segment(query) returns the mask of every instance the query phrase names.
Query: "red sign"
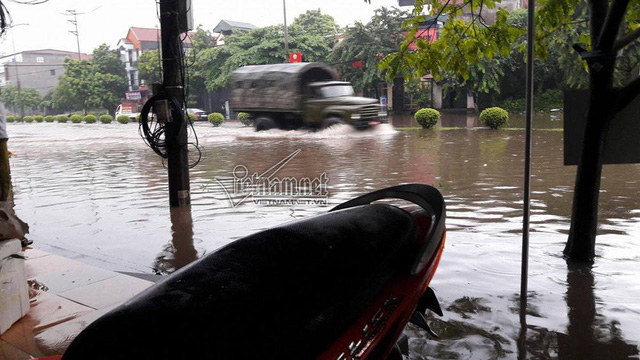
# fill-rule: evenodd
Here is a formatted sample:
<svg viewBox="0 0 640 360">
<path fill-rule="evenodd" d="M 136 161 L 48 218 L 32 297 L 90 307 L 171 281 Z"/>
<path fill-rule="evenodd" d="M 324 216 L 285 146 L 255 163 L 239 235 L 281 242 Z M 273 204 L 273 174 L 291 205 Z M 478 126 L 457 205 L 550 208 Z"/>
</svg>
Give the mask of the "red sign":
<svg viewBox="0 0 640 360">
<path fill-rule="evenodd" d="M 289 62 L 292 63 L 297 63 L 302 62 L 302 55 L 300 52 L 296 52 L 294 53 L 290 53 L 289 56 Z"/>
</svg>

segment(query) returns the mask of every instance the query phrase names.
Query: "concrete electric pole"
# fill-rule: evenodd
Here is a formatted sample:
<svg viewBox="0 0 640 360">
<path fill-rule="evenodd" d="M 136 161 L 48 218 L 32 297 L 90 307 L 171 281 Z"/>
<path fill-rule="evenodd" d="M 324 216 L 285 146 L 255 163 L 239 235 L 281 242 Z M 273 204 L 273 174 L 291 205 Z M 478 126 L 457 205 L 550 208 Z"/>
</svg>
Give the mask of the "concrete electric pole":
<svg viewBox="0 0 640 360">
<path fill-rule="evenodd" d="M 167 149 L 167 159 L 170 207 L 180 207 L 190 205 L 190 188 L 188 154 L 187 124 L 185 90 L 186 83 L 183 76 L 185 72 L 183 59 L 185 55 L 182 49 L 182 33 L 188 32 L 190 26 L 189 22 L 191 7 L 191 2 L 187 0 L 160 0 L 161 43 L 162 47 L 163 78 L 162 91 L 175 102 L 173 112 L 172 120 L 165 124 L 166 128 L 165 137 Z"/>
</svg>

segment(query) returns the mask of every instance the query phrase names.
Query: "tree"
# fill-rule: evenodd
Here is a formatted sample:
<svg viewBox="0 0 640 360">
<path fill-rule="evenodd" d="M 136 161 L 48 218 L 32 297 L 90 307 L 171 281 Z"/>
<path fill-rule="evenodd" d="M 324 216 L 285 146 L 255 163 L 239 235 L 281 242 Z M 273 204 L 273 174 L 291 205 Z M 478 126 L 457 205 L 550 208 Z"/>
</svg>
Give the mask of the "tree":
<svg viewBox="0 0 640 360">
<path fill-rule="evenodd" d="M 210 32 L 203 29 L 201 24 L 191 36 L 192 44 L 192 48 L 188 51 L 187 62 L 187 76 L 188 82 L 187 86 L 188 96 L 187 100 L 190 106 L 198 106 L 204 103 L 208 93 L 206 86 L 206 66 L 202 60 L 203 52 L 213 47 L 213 40 Z"/>
<path fill-rule="evenodd" d="M 327 14 L 323 14 L 319 8 L 318 10 L 309 10 L 296 18 L 291 25 L 291 31 L 296 32 L 322 36 L 327 37 L 334 35 L 339 34 L 342 30 L 333 17 Z"/>
<path fill-rule="evenodd" d="M 361 91 L 376 85 L 384 79 L 384 70 L 379 68 L 379 62 L 386 56 L 396 51 L 403 40 L 403 23 L 410 14 L 406 12 L 395 8 L 382 7 L 375 10 L 374 15 L 368 23 L 356 22 L 353 27 L 347 28 L 344 40 L 336 46 L 332 55 L 331 61 L 345 78 L 352 83 L 356 90 Z"/>
<path fill-rule="evenodd" d="M 81 109 L 86 113 L 90 108 L 101 107 L 109 111 L 113 111 L 122 98 L 127 88 L 127 81 L 126 72 L 116 51 L 110 50 L 108 46 L 104 44 L 95 49 L 91 60 L 78 60 L 66 59 L 64 64 L 65 74 L 61 77 L 58 85 L 53 92 L 53 104 L 56 109 L 70 108 Z"/>
<path fill-rule="evenodd" d="M 541 0 L 537 9 L 536 24 L 537 54 L 544 57 L 552 45 L 547 41 L 555 31 L 579 31 L 578 36 L 581 44 L 574 44 L 574 48 L 583 61 L 588 72 L 582 75 L 588 79 L 589 106 L 585 121 L 585 128 L 581 158 L 578 165 L 573 202 L 570 233 L 564 252 L 567 257 L 575 260 L 592 261 L 595 255 L 598 203 L 602 166 L 602 156 L 606 132 L 615 114 L 627 107 L 631 101 L 640 94 L 640 77 L 622 84 L 620 88 L 615 87 L 617 65 L 626 65 L 620 59 L 620 52 L 636 48 L 640 32 L 637 24 L 640 19 L 640 6 L 629 6 L 629 0 L 587 0 L 589 17 L 586 23 L 576 19 L 577 11 L 585 6 L 581 0 Z M 431 73 L 438 77 L 447 72 L 454 72 L 462 75 L 465 79 L 469 77 L 470 65 L 478 64 L 481 59 L 507 55 L 511 45 L 521 32 L 518 28 L 507 23 L 507 11 L 502 9 L 496 10 L 496 23 L 490 24 L 485 21 L 482 14 L 486 9 L 495 7 L 499 2 L 492 0 L 466 0 L 450 5 L 451 1 L 432 3 L 436 15 L 447 14 L 450 19 L 440 31 L 439 39 L 431 44 L 423 40 L 417 39 L 417 51 L 411 51 L 409 46 L 418 30 L 419 23 L 425 19 L 423 12 L 425 0 L 417 0 L 412 19 L 406 23 L 411 30 L 397 52 L 388 56 L 381 65 L 392 74 L 401 71 L 411 71 L 418 74 Z M 465 21 L 462 10 L 470 12 Z M 581 30 L 585 23 L 589 28 Z"/>
<path fill-rule="evenodd" d="M 196 59 L 197 66 L 204 78 L 207 89 L 213 91 L 225 88 L 230 74 L 239 67 L 247 65 L 258 65 L 282 63 L 285 61 L 283 27 L 278 25 L 254 29 L 245 33 L 239 32 L 225 38 L 225 45 L 220 47 L 204 49 Z M 326 62 L 331 54 L 333 41 L 321 33 L 334 23 L 332 18 L 317 11 L 310 11 L 301 15 L 305 21 L 294 20 L 290 31 L 289 48 L 291 52 L 301 52 L 305 61 L 315 61 Z"/>
<path fill-rule="evenodd" d="M 19 110 L 25 108 L 34 108 L 38 106 L 41 102 L 41 98 L 37 90 L 29 88 L 21 88 L 19 91 L 16 85 L 8 85 L 3 88 L 1 93 L 0 98 L 5 105 Z"/>
<path fill-rule="evenodd" d="M 153 50 L 142 53 L 138 58 L 138 64 L 139 78 L 145 80 L 146 84 L 161 83 L 162 81 L 162 71 L 160 55 L 158 50 Z"/>
</svg>

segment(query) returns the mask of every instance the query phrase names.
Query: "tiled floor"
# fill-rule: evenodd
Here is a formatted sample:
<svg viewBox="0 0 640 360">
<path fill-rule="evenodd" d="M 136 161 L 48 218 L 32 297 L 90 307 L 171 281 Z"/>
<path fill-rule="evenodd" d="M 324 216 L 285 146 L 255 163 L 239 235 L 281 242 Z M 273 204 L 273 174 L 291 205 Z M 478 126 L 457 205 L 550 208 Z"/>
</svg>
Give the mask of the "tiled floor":
<svg viewBox="0 0 640 360">
<path fill-rule="evenodd" d="M 6 332 L 0 336 L 0 360 L 18 360 L 62 354 L 77 334 L 89 324 L 106 312 L 150 286 L 152 282 L 108 271 L 69 259 L 34 249 L 27 249 L 25 253 L 26 259 L 26 272 L 32 289 L 30 310 L 27 316 L 16 323 Z"/>
</svg>

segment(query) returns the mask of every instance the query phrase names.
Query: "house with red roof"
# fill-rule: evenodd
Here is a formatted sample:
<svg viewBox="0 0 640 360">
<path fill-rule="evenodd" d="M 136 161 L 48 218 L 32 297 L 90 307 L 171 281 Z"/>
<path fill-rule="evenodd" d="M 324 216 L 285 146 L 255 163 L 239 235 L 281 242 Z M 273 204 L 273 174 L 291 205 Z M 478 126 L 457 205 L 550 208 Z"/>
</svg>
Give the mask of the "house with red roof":
<svg viewBox="0 0 640 360">
<path fill-rule="evenodd" d="M 143 53 L 149 51 L 157 51 L 161 46 L 161 32 L 159 28 L 130 27 L 125 38 L 120 39 L 116 47 L 120 51 L 121 59 L 125 65 L 129 79 L 129 91 L 133 91 L 138 90 L 141 84 L 139 78 L 137 61 L 139 56 Z M 190 37 L 186 36 L 183 43 L 186 48 L 191 47 L 192 42 Z"/>
</svg>

